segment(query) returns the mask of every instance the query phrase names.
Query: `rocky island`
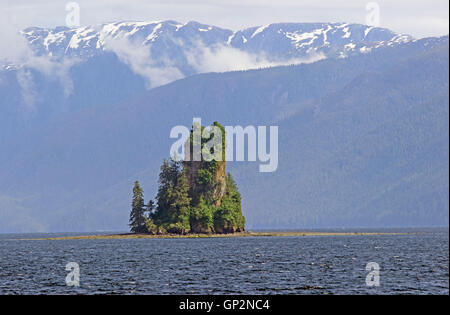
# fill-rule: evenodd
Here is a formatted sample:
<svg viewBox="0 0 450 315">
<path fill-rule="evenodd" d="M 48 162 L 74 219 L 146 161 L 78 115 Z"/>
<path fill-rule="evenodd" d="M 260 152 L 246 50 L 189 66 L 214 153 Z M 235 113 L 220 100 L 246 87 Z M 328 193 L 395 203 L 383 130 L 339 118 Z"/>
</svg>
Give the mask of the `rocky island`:
<svg viewBox="0 0 450 315">
<path fill-rule="evenodd" d="M 245 219 L 242 214 L 241 197 L 236 184 L 230 173 L 226 173 L 225 148 L 225 129 L 216 121 L 212 126 L 206 127 L 194 124 L 192 128 L 189 140 L 185 142 L 185 156 L 182 161 L 173 156 L 163 162 L 159 176 L 159 186 L 155 201 L 151 200 L 145 205 L 142 188 L 137 180 L 134 185 L 132 206 L 129 225 L 132 233 L 146 233 L 152 235 L 159 235 L 176 234 L 180 235 L 197 234 L 225 234 L 245 232 Z M 196 148 L 209 157 L 207 159 L 200 153 L 201 158 L 196 158 Z M 210 147 L 211 140 L 218 137 L 221 141 Z"/>
</svg>

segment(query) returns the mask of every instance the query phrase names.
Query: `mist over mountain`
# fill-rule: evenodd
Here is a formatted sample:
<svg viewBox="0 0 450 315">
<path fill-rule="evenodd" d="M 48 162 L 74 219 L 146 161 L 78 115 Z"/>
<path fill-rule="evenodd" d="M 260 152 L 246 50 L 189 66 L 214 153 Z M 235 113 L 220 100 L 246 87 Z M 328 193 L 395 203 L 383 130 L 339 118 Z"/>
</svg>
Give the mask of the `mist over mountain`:
<svg viewBox="0 0 450 315">
<path fill-rule="evenodd" d="M 7 121 L 1 120 L 2 125 L 0 143 L 9 139 L 10 135 L 48 122 L 65 113 L 102 104 L 117 104 L 144 91 L 182 78 L 200 73 L 255 69 L 275 66 L 308 63 L 327 58 L 343 58 L 401 44 L 413 40 L 410 36 L 397 34 L 386 29 L 346 23 L 282 23 L 234 31 L 193 22 L 183 24 L 175 21 L 158 21 L 154 22 L 121 22 L 78 28 L 59 27 L 51 29 L 33 27 L 23 30 L 12 43 L 17 46 L 12 56 L 4 56 L 0 51 L 0 92 L 3 99 L 0 109 L 8 115 Z"/>
<path fill-rule="evenodd" d="M 286 228 L 448 225 L 449 202 L 448 171 L 448 37 L 417 40 L 382 29 L 339 23 L 307 24 L 277 24 L 234 32 L 193 22 L 183 25 L 171 21 L 150 23 L 113 23 L 91 28 L 50 30 L 35 28 L 25 29 L 24 34 L 36 56 L 60 65 L 74 60 L 56 76 L 33 65 L 7 65 L 0 73 L 0 149 L 0 231 L 68 231 L 125 230 L 129 212 L 130 190 L 135 179 L 141 181 L 147 199 L 155 197 L 159 166 L 168 153 L 173 140 L 169 138 L 170 129 L 177 125 L 191 126 L 193 117 L 201 117 L 203 125 L 218 121 L 224 125 L 279 125 L 279 169 L 273 173 L 259 173 L 257 163 L 229 162 L 229 167 L 241 190 L 243 210 L 249 228 Z M 166 69 L 170 78 L 164 83 L 155 84 L 155 69 Z M 226 60 L 244 69 L 264 67 L 264 69 L 228 72 Z M 148 53 L 128 54 L 133 45 L 145 46 Z"/>
</svg>

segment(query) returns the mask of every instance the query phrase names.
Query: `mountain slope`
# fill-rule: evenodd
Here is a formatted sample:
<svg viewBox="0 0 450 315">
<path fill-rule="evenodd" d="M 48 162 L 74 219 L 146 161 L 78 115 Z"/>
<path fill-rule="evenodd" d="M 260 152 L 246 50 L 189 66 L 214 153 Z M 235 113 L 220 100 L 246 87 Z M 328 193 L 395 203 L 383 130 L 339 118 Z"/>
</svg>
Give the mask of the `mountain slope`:
<svg viewBox="0 0 450 315">
<path fill-rule="evenodd" d="M 448 134 L 449 105 L 448 100 L 448 46 L 405 61 L 383 73 L 373 73 L 360 76 L 339 92 L 331 94 L 319 101 L 304 105 L 301 111 L 280 123 L 280 136 L 286 140 L 281 142 L 279 167 L 278 171 L 263 179 L 266 175 L 258 174 L 253 178 L 243 176 L 237 179 L 245 183 L 249 204 L 243 205 L 251 209 L 259 208 L 259 215 L 250 217 L 257 227 L 289 227 L 370 226 L 401 226 L 446 225 L 448 221 L 449 209 L 448 163 L 449 159 Z M 274 212 L 284 214 L 273 223 L 268 219 Z M 238 172 L 245 175 L 245 169 Z"/>
</svg>

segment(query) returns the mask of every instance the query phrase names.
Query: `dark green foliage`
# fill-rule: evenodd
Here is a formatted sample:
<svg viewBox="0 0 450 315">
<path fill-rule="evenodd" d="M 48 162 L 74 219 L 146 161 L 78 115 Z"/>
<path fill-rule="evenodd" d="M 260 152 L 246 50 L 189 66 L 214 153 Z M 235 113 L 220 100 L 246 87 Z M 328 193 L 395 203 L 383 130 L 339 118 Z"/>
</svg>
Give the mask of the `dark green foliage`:
<svg viewBox="0 0 450 315">
<path fill-rule="evenodd" d="M 177 175 L 177 179 L 172 193 L 170 206 L 173 214 L 172 219 L 173 222 L 169 227 L 168 231 L 170 232 L 184 234 L 190 231 L 189 217 L 190 219 L 190 201 L 191 199 L 188 194 L 189 187 L 186 175 L 184 170 L 180 169 Z"/>
<path fill-rule="evenodd" d="M 242 214 L 241 205 L 241 196 L 237 189 L 237 187 L 232 176 L 228 172 L 227 177 L 227 185 L 226 192 L 223 198 L 220 206 L 215 213 L 214 218 L 214 225 L 216 233 L 230 233 L 244 231 L 245 229 L 245 219 Z"/>
<path fill-rule="evenodd" d="M 192 207 L 192 213 L 190 218 L 190 222 L 191 226 L 193 232 L 198 233 L 210 233 L 213 231 L 214 227 L 213 215 L 215 210 L 214 207 L 206 203 L 202 196 L 199 201 L 196 205 Z"/>
<path fill-rule="evenodd" d="M 143 233 L 147 231 L 145 219 L 145 207 L 144 202 L 143 191 L 137 180 L 134 185 L 133 193 L 132 208 L 130 215 L 129 225 L 132 232 L 135 233 Z"/>
<path fill-rule="evenodd" d="M 169 163 L 168 161 L 164 160 L 162 165 L 160 169 L 159 180 L 159 185 L 158 192 L 156 198 L 157 203 L 156 204 L 156 211 L 153 216 L 154 221 L 157 223 L 165 222 L 170 220 L 170 215 L 167 210 L 170 206 L 170 195 L 174 185 L 174 179 L 171 173 Z"/>
<path fill-rule="evenodd" d="M 194 204 L 198 204 L 200 202 L 200 198 L 207 200 L 208 202 L 212 202 L 214 197 L 213 194 L 215 187 L 214 176 L 212 172 L 207 169 L 200 168 L 197 173 L 196 184 L 196 192 L 197 193 L 193 192 L 194 198 Z"/>
<path fill-rule="evenodd" d="M 151 218 L 146 218 L 145 221 L 146 225 L 147 233 L 154 235 L 158 234 L 158 227 Z"/>
<path fill-rule="evenodd" d="M 161 167 L 161 172 L 159 178 L 159 182 L 160 186 L 158 190 L 157 197 L 156 211 L 150 216 L 156 224 L 165 228 L 168 232 L 184 234 L 190 231 L 189 221 L 190 211 L 190 202 L 191 200 L 188 193 L 189 187 L 185 173 L 181 166 L 181 162 L 171 161 L 164 161 Z"/>
</svg>

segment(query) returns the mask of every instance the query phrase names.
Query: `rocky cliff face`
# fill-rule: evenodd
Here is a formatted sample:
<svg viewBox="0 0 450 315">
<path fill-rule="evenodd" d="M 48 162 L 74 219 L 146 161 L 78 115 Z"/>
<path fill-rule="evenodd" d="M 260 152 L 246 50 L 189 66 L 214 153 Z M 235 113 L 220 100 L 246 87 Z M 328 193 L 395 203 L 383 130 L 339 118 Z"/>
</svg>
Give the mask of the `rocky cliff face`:
<svg viewBox="0 0 450 315">
<path fill-rule="evenodd" d="M 213 232 L 220 233 L 231 233 L 239 230 L 243 230 L 243 227 L 237 228 L 235 223 L 221 218 L 221 215 L 228 214 L 224 204 L 224 199 L 230 194 L 228 184 L 229 179 L 227 177 L 225 155 L 225 129 L 215 121 L 214 126 L 220 128 L 222 135 L 222 158 L 217 160 L 207 161 L 202 158 L 201 161 L 193 161 L 195 143 L 199 138 L 192 135 L 196 129 L 203 131 L 204 127 L 198 126 L 193 126 L 190 139 L 186 142 L 186 152 L 189 152 L 190 156 L 186 156 L 183 166 L 189 185 L 189 193 L 194 214 L 191 218 L 191 231 L 195 233 L 209 233 Z M 196 147 L 203 150 L 206 142 L 212 139 L 213 135 L 208 138 L 201 138 L 201 145 Z M 239 199 L 233 208 L 241 214 Z M 212 154 L 214 149 L 211 149 Z"/>
<path fill-rule="evenodd" d="M 205 143 L 209 141 L 215 135 L 211 134 L 209 138 L 197 137 L 193 135 L 196 131 L 200 136 L 205 128 L 199 125 L 194 125 L 192 130 L 190 139 L 185 144 L 186 153 L 185 160 L 183 166 L 187 176 L 190 188 L 190 193 L 194 203 L 198 202 L 202 197 L 205 202 L 217 207 L 220 206 L 226 190 L 226 162 L 224 157 L 225 147 L 225 132 L 222 126 L 216 122 L 212 126 L 220 128 L 222 135 L 222 157 L 223 158 L 211 161 L 205 161 L 202 154 L 200 161 L 194 161 L 194 151 L 200 149 L 201 152 L 204 149 Z M 200 145 L 196 146 L 196 141 L 201 138 Z"/>
<path fill-rule="evenodd" d="M 198 201 L 202 197 L 206 201 L 217 207 L 221 205 L 222 199 L 226 190 L 226 162 L 218 163 L 214 170 L 208 174 L 206 176 L 211 178 L 213 182 L 206 182 L 202 180 L 202 176 L 205 176 L 205 172 L 204 163 L 197 161 L 192 161 L 190 162 L 185 162 L 184 165 L 190 188 L 190 194 L 194 200 Z"/>
<path fill-rule="evenodd" d="M 226 191 L 226 163 L 225 161 L 222 163 L 220 163 L 219 167 L 217 167 L 214 178 L 214 182 L 217 183 L 216 189 L 214 191 L 214 195 L 216 202 L 215 201 L 215 206 L 220 206 L 222 202 L 223 197 Z"/>
</svg>

